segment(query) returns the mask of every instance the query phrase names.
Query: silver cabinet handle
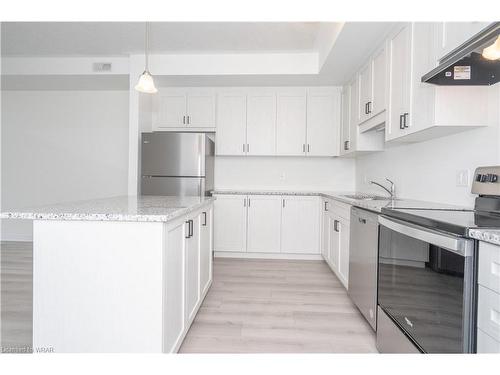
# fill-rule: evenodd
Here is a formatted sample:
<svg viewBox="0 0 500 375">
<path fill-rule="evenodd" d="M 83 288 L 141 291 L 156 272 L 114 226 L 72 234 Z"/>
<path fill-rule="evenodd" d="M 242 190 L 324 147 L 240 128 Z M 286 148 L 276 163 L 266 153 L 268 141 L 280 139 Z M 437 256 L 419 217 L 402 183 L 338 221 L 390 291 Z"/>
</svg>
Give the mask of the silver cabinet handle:
<svg viewBox="0 0 500 375">
<path fill-rule="evenodd" d="M 248 207 L 250 207 L 251 206 L 250 202 L 251 202 L 250 198 L 248 198 Z"/>
<path fill-rule="evenodd" d="M 400 129 L 403 130 L 405 128 L 403 124 L 403 119 L 404 115 L 402 113 L 399 117 L 399 121 Z"/>
<path fill-rule="evenodd" d="M 202 212 L 202 213 L 204 216 L 204 222 L 203 222 L 202 226 L 207 226 L 207 212 Z"/>
<path fill-rule="evenodd" d="M 285 199 L 282 199 L 282 206 L 284 209 L 285 205 Z"/>
<path fill-rule="evenodd" d="M 187 124 L 190 124 L 190 117 L 188 114 L 187 119 Z"/>
<path fill-rule="evenodd" d="M 349 150 L 350 146 L 349 145 L 350 141 L 344 141 L 344 150 L 347 150 L 345 151 Z"/>
<path fill-rule="evenodd" d="M 307 151 L 309 154 L 310 150 L 310 144 L 308 144 L 307 147 Z"/>
<path fill-rule="evenodd" d="M 184 237 L 187 239 L 191 238 L 190 237 L 190 220 L 189 220 L 185 222 L 188 226 L 187 231 L 187 235 Z"/>
<path fill-rule="evenodd" d="M 186 117 L 184 114 L 183 119 L 183 124 L 186 124 Z"/>
<path fill-rule="evenodd" d="M 246 204 L 246 198 L 244 198 L 243 204 L 244 202 L 244 207 L 248 206 Z"/>
<path fill-rule="evenodd" d="M 244 154 L 246 150 L 245 145 L 246 144 L 241 145 L 243 146 L 243 152 Z"/>
<path fill-rule="evenodd" d="M 324 204 L 324 211 L 328 211 L 328 201 L 325 201 Z"/>
<path fill-rule="evenodd" d="M 339 227 L 338 229 L 339 222 L 338 220 L 334 220 L 334 230 L 335 232 L 339 232 Z"/>
<path fill-rule="evenodd" d="M 305 144 L 303 144 L 302 152 L 305 153 L 306 152 L 305 149 Z"/>
<path fill-rule="evenodd" d="M 249 145 L 247 142 L 247 153 L 249 153 Z"/>
<path fill-rule="evenodd" d="M 404 124 L 404 128 L 408 128 L 410 126 L 408 125 L 407 124 L 407 116 L 409 115 L 408 113 L 404 113 L 403 116 Z"/>
</svg>

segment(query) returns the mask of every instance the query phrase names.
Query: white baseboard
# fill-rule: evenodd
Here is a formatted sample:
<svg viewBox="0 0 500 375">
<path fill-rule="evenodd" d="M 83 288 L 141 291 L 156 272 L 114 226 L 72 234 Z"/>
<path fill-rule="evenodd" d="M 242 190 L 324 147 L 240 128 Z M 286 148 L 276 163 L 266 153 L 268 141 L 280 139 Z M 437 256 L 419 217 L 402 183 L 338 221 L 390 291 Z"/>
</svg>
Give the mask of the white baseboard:
<svg viewBox="0 0 500 375">
<path fill-rule="evenodd" d="M 259 253 L 237 252 L 219 252 L 215 251 L 213 255 L 217 258 L 229 258 L 252 259 L 271 259 L 294 260 L 323 260 L 322 254 L 300 254 L 278 253 Z"/>
</svg>

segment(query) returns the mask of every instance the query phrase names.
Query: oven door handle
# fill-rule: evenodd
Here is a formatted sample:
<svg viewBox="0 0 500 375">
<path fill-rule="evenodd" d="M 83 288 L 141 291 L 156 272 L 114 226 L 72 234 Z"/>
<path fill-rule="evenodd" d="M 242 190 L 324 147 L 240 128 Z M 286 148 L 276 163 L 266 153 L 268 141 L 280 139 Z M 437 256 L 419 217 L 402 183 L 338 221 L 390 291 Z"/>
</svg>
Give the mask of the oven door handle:
<svg viewBox="0 0 500 375">
<path fill-rule="evenodd" d="M 474 245 L 473 241 L 471 240 L 455 236 L 448 235 L 399 220 L 390 219 L 384 216 L 379 216 L 379 224 L 389 229 L 407 236 L 441 247 L 459 255 L 466 257 L 468 256 L 472 256 Z"/>
</svg>

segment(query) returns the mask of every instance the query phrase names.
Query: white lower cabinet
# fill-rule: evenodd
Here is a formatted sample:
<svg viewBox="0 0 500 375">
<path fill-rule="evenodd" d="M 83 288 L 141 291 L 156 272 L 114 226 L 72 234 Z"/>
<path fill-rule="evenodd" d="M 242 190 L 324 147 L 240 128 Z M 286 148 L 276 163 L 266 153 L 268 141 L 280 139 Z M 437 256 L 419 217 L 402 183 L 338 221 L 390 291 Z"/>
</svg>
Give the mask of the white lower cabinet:
<svg viewBox="0 0 500 375">
<path fill-rule="evenodd" d="M 317 197 L 283 196 L 283 202 L 281 230 L 282 239 L 281 244 L 281 253 L 308 254 L 319 254 L 319 230 L 320 218 L 319 207 Z"/>
<path fill-rule="evenodd" d="M 177 352 L 201 304 L 202 299 L 209 287 L 212 279 L 212 239 L 213 235 L 212 216 L 212 207 L 208 206 L 200 211 L 190 215 L 183 219 L 171 224 L 167 225 L 164 269 L 165 275 L 163 303 L 163 323 L 164 327 L 163 352 Z"/>
<path fill-rule="evenodd" d="M 246 206 L 247 198 L 245 195 L 218 195 L 214 207 L 214 224 L 215 250 L 219 252 L 246 252 L 247 210 Z"/>
<path fill-rule="evenodd" d="M 247 200 L 248 206 L 247 241 L 247 252 L 268 253 L 277 252 L 280 248 L 280 239 L 281 205 L 282 199 L 278 196 L 263 195 L 261 196 L 248 196 Z"/>
<path fill-rule="evenodd" d="M 215 243 L 214 248 L 216 252 L 281 254 L 320 255 L 320 215 L 319 198 L 314 196 L 247 195 L 234 195 L 222 194 L 217 196 L 214 215 L 215 235 Z"/>
<path fill-rule="evenodd" d="M 322 235 L 322 254 L 324 259 L 339 279 L 346 289 L 348 288 L 349 252 L 350 222 L 350 207 L 349 205 L 324 199 L 323 204 L 322 226 L 323 230 Z"/>
</svg>

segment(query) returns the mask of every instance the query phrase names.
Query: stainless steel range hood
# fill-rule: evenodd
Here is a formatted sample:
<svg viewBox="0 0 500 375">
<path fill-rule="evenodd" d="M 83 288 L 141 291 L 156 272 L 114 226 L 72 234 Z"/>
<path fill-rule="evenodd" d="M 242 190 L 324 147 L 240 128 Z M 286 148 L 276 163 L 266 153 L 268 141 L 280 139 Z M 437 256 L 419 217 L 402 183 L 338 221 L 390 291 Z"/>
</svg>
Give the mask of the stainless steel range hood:
<svg viewBox="0 0 500 375">
<path fill-rule="evenodd" d="M 439 60 L 438 66 L 422 77 L 420 81 L 438 85 L 492 85 L 500 81 L 500 60 L 488 60 L 481 55 L 484 48 L 490 45 L 497 39 L 500 34 L 500 22 L 495 22 L 490 25 Z"/>
</svg>

